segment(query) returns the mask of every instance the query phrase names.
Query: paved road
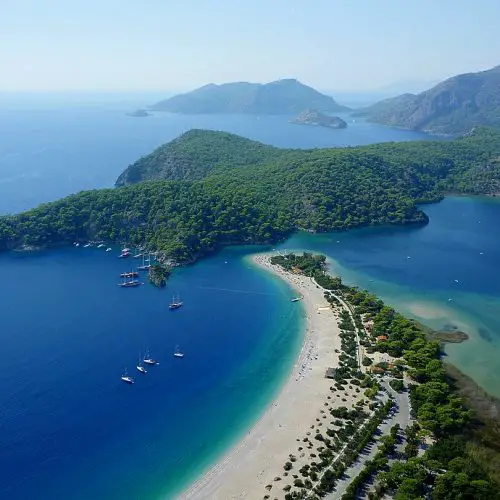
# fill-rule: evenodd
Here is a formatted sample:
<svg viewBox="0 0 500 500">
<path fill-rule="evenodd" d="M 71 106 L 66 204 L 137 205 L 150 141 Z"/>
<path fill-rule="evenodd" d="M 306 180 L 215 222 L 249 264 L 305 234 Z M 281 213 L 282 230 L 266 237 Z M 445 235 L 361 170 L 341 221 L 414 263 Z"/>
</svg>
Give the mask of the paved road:
<svg viewBox="0 0 500 500">
<path fill-rule="evenodd" d="M 368 460 L 372 460 L 377 452 L 378 447 L 377 443 L 381 436 L 389 434 L 391 427 L 398 423 L 402 429 L 407 427 L 412 421 L 410 413 L 410 404 L 408 391 L 401 393 L 394 391 L 390 386 L 387 380 L 382 379 L 381 384 L 395 401 L 395 405 L 388 416 L 378 428 L 379 432 L 373 442 L 367 446 L 365 450 L 360 454 L 357 460 L 346 471 L 343 478 L 338 481 L 335 491 L 324 498 L 331 500 L 335 500 L 340 499 L 353 478 L 359 474 Z M 344 308 L 349 312 L 352 321 L 355 326 L 353 313 L 347 303 L 340 297 L 316 283 L 323 291 L 328 292 L 337 298 Z M 359 337 L 355 328 L 356 333 L 357 353 L 358 367 L 362 368 Z M 386 396 L 382 398 L 386 401 Z"/>
</svg>

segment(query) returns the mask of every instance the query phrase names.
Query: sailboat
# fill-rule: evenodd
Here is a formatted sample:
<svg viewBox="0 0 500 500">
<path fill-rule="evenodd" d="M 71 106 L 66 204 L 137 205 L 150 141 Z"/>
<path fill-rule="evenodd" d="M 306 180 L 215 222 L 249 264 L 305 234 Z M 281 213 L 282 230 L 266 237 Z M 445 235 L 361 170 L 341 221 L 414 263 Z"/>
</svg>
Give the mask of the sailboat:
<svg viewBox="0 0 500 500">
<path fill-rule="evenodd" d="M 144 357 L 143 360 L 144 363 L 148 365 L 158 365 L 159 363 L 159 362 L 150 357 L 149 350 Z"/>
<path fill-rule="evenodd" d="M 140 280 L 134 279 L 128 279 L 118 284 L 121 287 L 125 287 L 123 288 L 130 287 L 136 287 L 141 285 L 142 283 L 138 281 Z"/>
<path fill-rule="evenodd" d="M 180 308 L 183 304 L 182 300 L 181 302 L 179 297 L 178 295 L 176 299 L 175 296 L 172 298 L 172 302 L 169 305 L 169 309 L 172 310 L 174 310 Z"/>
<path fill-rule="evenodd" d="M 100 243 L 97 247 L 97 248 L 101 248 L 105 246 L 103 243 Z"/>
<path fill-rule="evenodd" d="M 105 251 L 108 252 L 112 251 L 112 249 L 113 248 L 109 247 L 108 248 L 107 247 Z"/>
<path fill-rule="evenodd" d="M 134 380 L 132 377 L 128 376 L 127 369 L 125 369 L 125 371 L 123 375 L 121 376 L 121 380 L 128 384 L 134 384 Z"/>
<path fill-rule="evenodd" d="M 120 277 L 125 278 L 134 278 L 139 276 L 139 273 L 136 271 L 131 271 L 129 272 L 125 272 L 120 274 Z"/>
<path fill-rule="evenodd" d="M 176 346 L 176 349 L 174 353 L 174 357 L 181 358 L 185 357 L 184 356 L 184 354 L 179 350 L 179 346 Z"/>
<path fill-rule="evenodd" d="M 148 270 L 152 267 L 151 266 L 148 262 L 148 264 L 145 263 L 145 258 L 143 253 L 142 258 L 143 258 L 142 262 L 142 265 L 137 267 L 138 270 Z"/>
<path fill-rule="evenodd" d="M 146 374 L 147 372 L 147 371 L 142 365 L 141 361 L 139 361 L 138 365 L 136 367 L 137 370 L 143 374 Z"/>
</svg>

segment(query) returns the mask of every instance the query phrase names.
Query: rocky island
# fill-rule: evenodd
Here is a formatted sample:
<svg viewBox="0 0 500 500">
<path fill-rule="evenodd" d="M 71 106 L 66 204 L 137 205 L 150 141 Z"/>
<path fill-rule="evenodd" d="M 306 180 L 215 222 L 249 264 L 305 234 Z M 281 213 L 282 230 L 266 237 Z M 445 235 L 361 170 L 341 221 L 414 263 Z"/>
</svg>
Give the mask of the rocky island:
<svg viewBox="0 0 500 500">
<path fill-rule="evenodd" d="M 138 109 L 130 113 L 127 113 L 127 116 L 136 117 L 145 117 L 150 116 L 152 115 L 145 110 L 143 109 Z"/>
<path fill-rule="evenodd" d="M 299 114 L 297 117 L 292 120 L 292 123 L 299 124 L 313 125 L 317 125 L 330 128 L 339 129 L 343 129 L 347 128 L 347 123 L 342 119 L 336 116 L 332 116 L 326 115 L 316 110 L 311 109 L 307 109 Z"/>
</svg>

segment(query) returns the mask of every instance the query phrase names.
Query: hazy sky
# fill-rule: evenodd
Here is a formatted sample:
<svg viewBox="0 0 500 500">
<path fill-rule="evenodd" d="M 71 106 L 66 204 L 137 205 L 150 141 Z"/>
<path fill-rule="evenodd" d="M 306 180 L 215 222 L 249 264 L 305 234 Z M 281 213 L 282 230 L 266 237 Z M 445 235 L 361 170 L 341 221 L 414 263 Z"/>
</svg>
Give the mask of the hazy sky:
<svg viewBox="0 0 500 500">
<path fill-rule="evenodd" d="M 481 70 L 500 64 L 500 0 L 133 0 L 0 0 L 0 90 L 187 90 L 210 82 L 243 81 L 264 82 L 292 76 L 319 89 L 368 90 L 407 80 L 433 81 L 464 72 Z"/>
</svg>

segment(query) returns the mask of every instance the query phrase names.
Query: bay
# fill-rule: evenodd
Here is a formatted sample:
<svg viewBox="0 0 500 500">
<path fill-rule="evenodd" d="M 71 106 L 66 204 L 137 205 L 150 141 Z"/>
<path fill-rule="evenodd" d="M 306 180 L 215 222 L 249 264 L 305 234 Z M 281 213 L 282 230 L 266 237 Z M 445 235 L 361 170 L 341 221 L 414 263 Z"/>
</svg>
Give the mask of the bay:
<svg viewBox="0 0 500 500">
<path fill-rule="evenodd" d="M 194 266 L 177 270 L 164 291 L 146 284 L 136 289 L 121 289 L 117 284 L 125 263 L 103 249 L 79 247 L 30 255 L 10 253 L 0 255 L 0 271 L 7 286 L 0 291 L 3 312 L 0 336 L 3 358 L 0 374 L 0 466 L 2 470 L 0 497 L 14 499 L 169 498 L 208 467 L 236 438 L 247 430 L 274 396 L 293 365 L 302 337 L 302 309 L 289 301 L 292 293 L 282 282 L 251 266 L 244 257 L 250 250 L 243 248 L 229 249 Z M 134 367 L 147 350 L 161 363 L 142 376 Z M 185 301 L 180 310 L 168 311 L 168 303 L 175 292 Z M 119 379 L 126 367 L 136 382 L 131 387 Z M 172 356 L 177 343 L 186 356 L 181 360 Z"/>
</svg>

